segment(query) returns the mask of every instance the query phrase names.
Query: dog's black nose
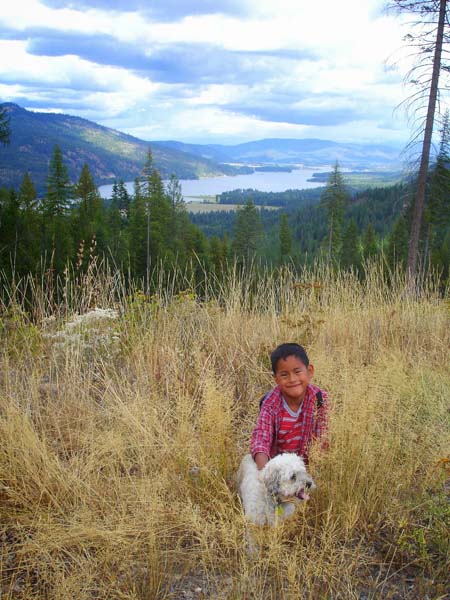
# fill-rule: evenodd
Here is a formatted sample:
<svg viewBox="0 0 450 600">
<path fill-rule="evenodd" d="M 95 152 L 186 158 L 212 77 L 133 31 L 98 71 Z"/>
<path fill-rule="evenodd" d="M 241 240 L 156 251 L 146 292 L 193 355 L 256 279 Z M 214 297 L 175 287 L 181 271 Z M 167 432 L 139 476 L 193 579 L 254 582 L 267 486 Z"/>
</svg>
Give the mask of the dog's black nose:
<svg viewBox="0 0 450 600">
<path fill-rule="evenodd" d="M 312 482 L 310 481 L 309 480 L 306 484 L 306 488 L 309 489 L 312 487 Z"/>
</svg>

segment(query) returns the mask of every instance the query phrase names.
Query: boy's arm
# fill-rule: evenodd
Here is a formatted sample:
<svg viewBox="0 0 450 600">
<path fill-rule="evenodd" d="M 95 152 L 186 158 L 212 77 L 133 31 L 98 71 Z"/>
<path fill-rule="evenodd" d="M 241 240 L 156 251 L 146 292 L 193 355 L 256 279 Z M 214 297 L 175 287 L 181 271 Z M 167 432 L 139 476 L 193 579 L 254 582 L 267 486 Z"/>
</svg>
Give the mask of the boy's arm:
<svg viewBox="0 0 450 600">
<path fill-rule="evenodd" d="M 317 417 L 314 424 L 314 429 L 313 434 L 314 438 L 320 440 L 320 447 L 323 449 L 327 449 L 329 444 L 328 435 L 328 426 L 330 406 L 328 394 L 327 392 L 322 390 L 322 398 L 323 402 L 321 407 L 317 409 Z"/>
<path fill-rule="evenodd" d="M 272 413 L 263 406 L 260 411 L 257 422 L 252 434 L 251 445 L 251 453 L 257 465 L 258 469 L 261 469 L 268 461 L 270 457 L 270 450 L 272 446 L 273 438 L 273 418 Z"/>
</svg>

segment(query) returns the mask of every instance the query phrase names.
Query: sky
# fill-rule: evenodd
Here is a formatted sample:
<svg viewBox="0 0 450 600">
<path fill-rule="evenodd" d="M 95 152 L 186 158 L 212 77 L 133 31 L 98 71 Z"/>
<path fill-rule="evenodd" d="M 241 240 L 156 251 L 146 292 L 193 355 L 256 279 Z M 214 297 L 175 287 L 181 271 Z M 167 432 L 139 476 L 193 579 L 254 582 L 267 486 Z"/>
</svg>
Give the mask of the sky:
<svg viewBox="0 0 450 600">
<path fill-rule="evenodd" d="M 176 140 L 194 143 L 237 143 L 270 137 L 287 138 L 319 138 L 347 142 L 405 144 L 410 131 L 404 110 L 395 108 L 409 93 L 403 83 L 406 65 L 403 37 L 407 32 L 398 17 L 383 10 L 384 0 L 154 0 L 12 0 L 3 4 L 0 16 L 0 101 L 16 103 L 30 110 L 65 113 L 82 117 L 146 140 Z"/>
</svg>

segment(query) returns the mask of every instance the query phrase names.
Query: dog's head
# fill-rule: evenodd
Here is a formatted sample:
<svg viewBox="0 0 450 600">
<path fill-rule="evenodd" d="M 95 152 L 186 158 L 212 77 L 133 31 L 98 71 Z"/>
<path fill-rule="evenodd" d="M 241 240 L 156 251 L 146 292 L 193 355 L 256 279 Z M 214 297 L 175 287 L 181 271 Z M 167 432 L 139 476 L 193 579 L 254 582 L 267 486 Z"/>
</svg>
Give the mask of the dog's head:
<svg viewBox="0 0 450 600">
<path fill-rule="evenodd" d="M 302 458 L 295 454 L 287 453 L 278 455 L 269 461 L 261 471 L 260 477 L 267 489 L 269 494 L 276 497 L 281 501 L 296 496 L 301 499 L 308 499 L 307 491 L 316 487 L 311 477 L 308 473 L 306 469 Z"/>
</svg>

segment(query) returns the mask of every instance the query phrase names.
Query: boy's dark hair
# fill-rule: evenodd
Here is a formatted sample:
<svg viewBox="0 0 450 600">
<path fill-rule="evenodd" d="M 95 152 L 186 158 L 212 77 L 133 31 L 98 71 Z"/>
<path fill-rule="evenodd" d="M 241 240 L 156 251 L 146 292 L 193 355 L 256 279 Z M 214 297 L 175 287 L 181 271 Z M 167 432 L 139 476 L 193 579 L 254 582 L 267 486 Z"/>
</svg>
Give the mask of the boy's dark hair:
<svg viewBox="0 0 450 600">
<path fill-rule="evenodd" d="M 296 356 L 307 368 L 309 365 L 309 360 L 306 352 L 304 348 L 298 344 L 294 343 L 285 343 L 280 345 L 271 353 L 270 358 L 271 362 L 272 370 L 275 375 L 277 366 L 279 360 L 288 358 L 290 356 Z"/>
</svg>

